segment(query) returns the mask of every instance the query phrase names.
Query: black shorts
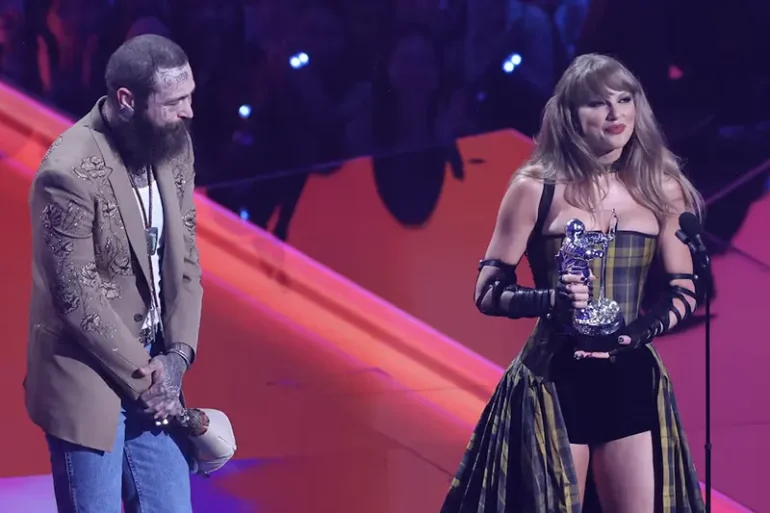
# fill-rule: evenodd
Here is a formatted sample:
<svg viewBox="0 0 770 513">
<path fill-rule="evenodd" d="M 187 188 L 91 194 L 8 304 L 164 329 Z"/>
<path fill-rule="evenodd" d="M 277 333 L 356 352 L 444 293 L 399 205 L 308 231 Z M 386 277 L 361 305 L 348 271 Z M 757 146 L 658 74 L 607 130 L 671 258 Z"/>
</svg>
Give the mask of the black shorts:
<svg viewBox="0 0 770 513">
<path fill-rule="evenodd" d="M 555 383 L 560 407 L 566 426 L 570 444 L 598 445 L 655 429 L 658 425 L 656 396 L 658 371 L 656 362 L 650 351 L 642 347 L 618 356 L 615 361 L 592 359 L 575 360 L 570 349 L 555 355 L 552 365 L 552 376 Z"/>
</svg>

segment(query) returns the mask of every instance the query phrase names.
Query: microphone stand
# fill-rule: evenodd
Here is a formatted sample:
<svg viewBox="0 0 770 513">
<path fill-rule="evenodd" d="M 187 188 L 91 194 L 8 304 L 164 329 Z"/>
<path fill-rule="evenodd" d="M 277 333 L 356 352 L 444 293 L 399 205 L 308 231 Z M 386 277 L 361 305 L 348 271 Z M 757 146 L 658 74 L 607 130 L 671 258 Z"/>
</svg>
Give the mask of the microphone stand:
<svg viewBox="0 0 770 513">
<path fill-rule="evenodd" d="M 688 246 L 692 254 L 696 280 L 696 291 L 699 283 L 703 286 L 705 309 L 705 359 L 704 363 L 705 371 L 705 442 L 704 446 L 705 452 L 705 500 L 706 512 L 711 513 L 712 497 L 711 472 L 712 454 L 711 421 L 711 291 L 713 284 L 711 283 L 710 258 L 699 234 L 697 234 L 691 238 L 678 229 L 676 236 Z"/>
</svg>

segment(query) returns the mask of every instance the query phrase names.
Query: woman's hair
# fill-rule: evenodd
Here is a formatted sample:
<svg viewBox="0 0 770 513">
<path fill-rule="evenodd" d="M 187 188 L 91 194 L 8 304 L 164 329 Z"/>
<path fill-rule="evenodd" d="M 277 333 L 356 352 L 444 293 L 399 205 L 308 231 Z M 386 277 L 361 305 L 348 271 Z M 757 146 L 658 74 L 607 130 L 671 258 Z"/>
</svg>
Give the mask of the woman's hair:
<svg viewBox="0 0 770 513">
<path fill-rule="evenodd" d="M 664 180 L 673 178 L 679 185 L 683 193 L 686 209 L 701 216 L 704 204 L 699 193 L 681 171 L 678 159 L 668 148 L 640 83 L 626 67 L 615 59 L 600 54 L 586 54 L 576 58 L 564 73 L 556 86 L 554 94 L 546 104 L 540 130 L 536 137 L 533 155 L 520 171 L 522 175 L 535 177 L 550 182 L 566 183 L 565 200 L 571 205 L 593 212 L 600 200 L 595 193 L 599 178 L 606 171 L 606 167 L 591 150 L 583 136 L 578 115 L 578 107 L 597 99 L 606 98 L 609 91 L 625 91 L 632 94 L 636 110 L 635 129 L 618 162 L 618 177 L 636 202 L 650 210 L 661 220 L 672 212 L 670 203 L 664 191 Z"/>
</svg>

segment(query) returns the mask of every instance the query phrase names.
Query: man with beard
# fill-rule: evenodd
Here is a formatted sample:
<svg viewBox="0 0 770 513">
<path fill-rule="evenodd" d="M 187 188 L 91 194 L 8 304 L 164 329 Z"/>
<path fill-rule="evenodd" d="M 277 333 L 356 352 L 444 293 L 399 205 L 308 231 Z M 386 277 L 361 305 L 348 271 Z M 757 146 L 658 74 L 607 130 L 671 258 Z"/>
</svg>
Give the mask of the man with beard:
<svg viewBox="0 0 770 513">
<path fill-rule="evenodd" d="M 184 418 L 181 394 L 182 377 L 195 359 L 202 298 L 201 273 L 195 239 L 193 152 L 187 126 L 192 117 L 191 98 L 195 85 L 186 54 L 178 45 L 160 36 L 144 35 L 128 40 L 110 57 L 106 71 L 107 96 L 99 100 L 90 113 L 61 135 L 44 157 L 31 189 L 30 203 L 33 237 L 33 282 L 30 312 L 27 375 L 24 382 L 28 415 L 46 433 L 59 512 L 101 513 L 121 511 L 121 499 L 127 512 L 191 512 L 189 452 L 174 427 Z"/>
</svg>

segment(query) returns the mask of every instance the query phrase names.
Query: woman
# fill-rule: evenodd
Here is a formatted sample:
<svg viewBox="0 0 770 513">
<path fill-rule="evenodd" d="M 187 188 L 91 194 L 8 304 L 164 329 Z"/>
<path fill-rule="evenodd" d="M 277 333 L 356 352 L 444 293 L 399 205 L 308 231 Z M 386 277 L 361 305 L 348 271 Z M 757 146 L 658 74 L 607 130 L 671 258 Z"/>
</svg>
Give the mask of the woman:
<svg viewBox="0 0 770 513">
<path fill-rule="evenodd" d="M 669 377 L 650 341 L 691 314 L 695 306 L 695 288 L 690 250 L 675 237 L 680 212 L 700 212 L 702 201 L 666 147 L 640 84 L 622 64 L 608 57 L 594 54 L 579 56 L 564 73 L 546 107 L 534 154 L 528 164 L 516 174 L 503 200 L 492 240 L 480 268 L 476 289 L 476 304 L 483 314 L 513 318 L 537 317 L 541 318 L 523 350 L 506 371 L 475 430 L 441 513 L 529 513 L 592 511 L 587 491 L 595 491 L 599 504 L 594 508 L 605 513 L 704 512 L 697 478 L 678 415 Z M 569 274 L 559 276 L 555 256 L 563 239 L 565 224 L 574 217 L 584 221 L 587 230 L 604 231 L 615 221 L 619 227 L 606 253 L 606 295 L 619 303 L 627 324 L 612 337 L 612 346 L 601 352 L 578 351 L 578 338 L 568 334 L 572 308 L 585 308 L 592 289 L 600 286 L 600 261 L 593 261 L 591 280 Z M 652 308 L 640 316 L 641 293 L 650 263 L 659 254 L 669 278 L 669 292 Z M 516 285 L 516 265 L 526 251 L 537 287 L 530 289 Z"/>
</svg>

